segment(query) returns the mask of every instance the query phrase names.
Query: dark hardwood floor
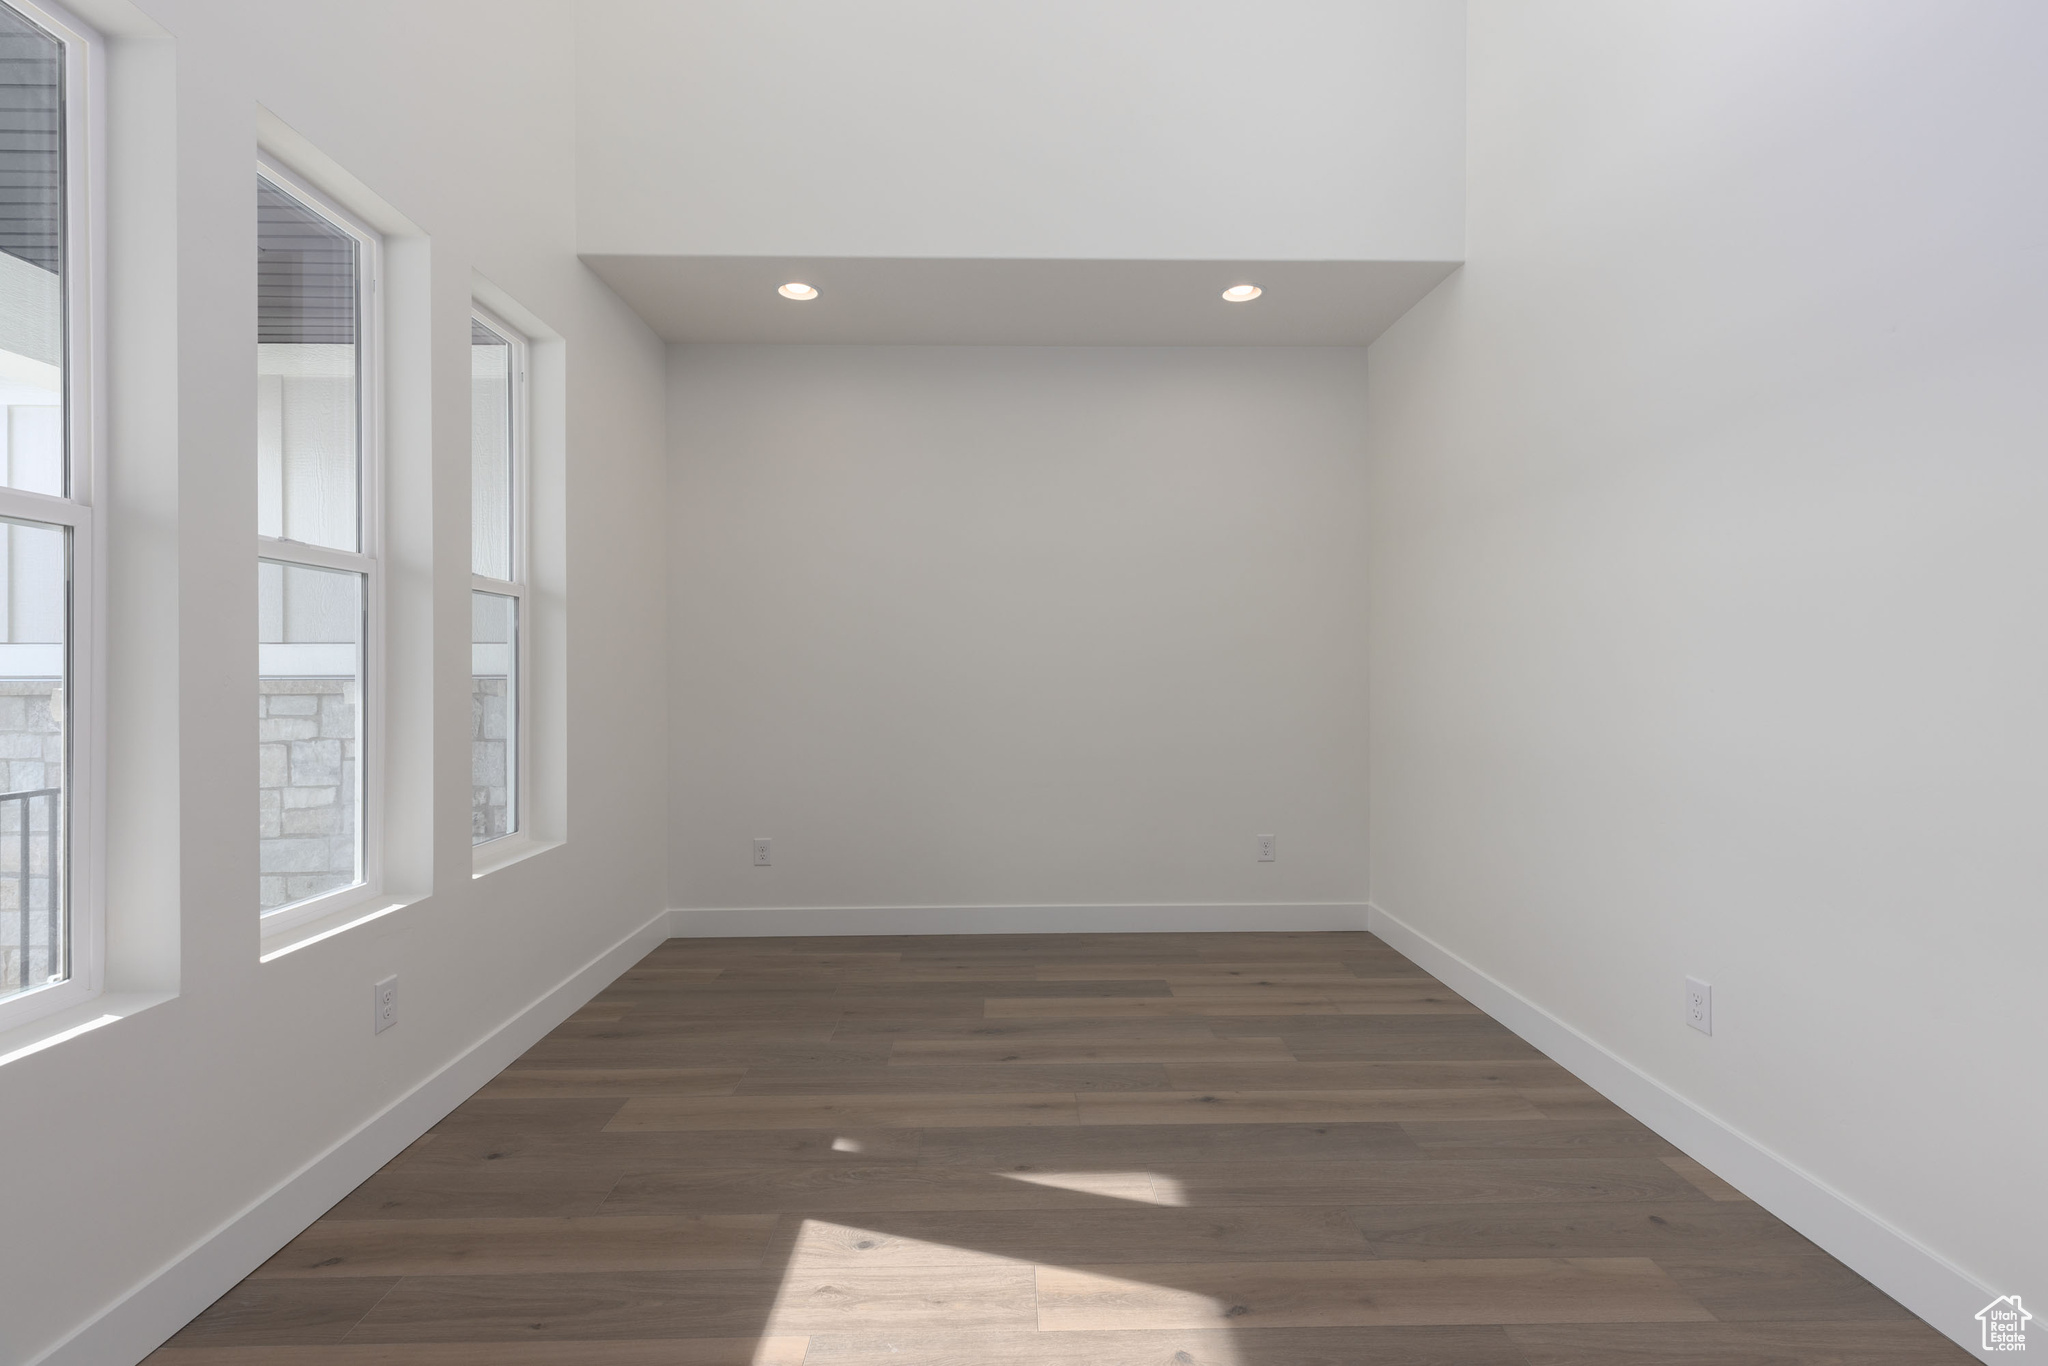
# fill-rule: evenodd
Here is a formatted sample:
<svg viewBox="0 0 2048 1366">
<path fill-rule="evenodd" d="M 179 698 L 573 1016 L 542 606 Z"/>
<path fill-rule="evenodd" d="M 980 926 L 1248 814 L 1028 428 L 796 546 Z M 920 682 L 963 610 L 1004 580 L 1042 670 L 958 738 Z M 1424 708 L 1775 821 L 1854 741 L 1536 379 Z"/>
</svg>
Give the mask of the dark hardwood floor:
<svg viewBox="0 0 2048 1366">
<path fill-rule="evenodd" d="M 1898 1366 L 1971 1360 L 1890 1299 L 1368 934 L 1248 933 L 668 941 L 153 1354 L 153 1366 L 1021 1366 Z"/>
</svg>

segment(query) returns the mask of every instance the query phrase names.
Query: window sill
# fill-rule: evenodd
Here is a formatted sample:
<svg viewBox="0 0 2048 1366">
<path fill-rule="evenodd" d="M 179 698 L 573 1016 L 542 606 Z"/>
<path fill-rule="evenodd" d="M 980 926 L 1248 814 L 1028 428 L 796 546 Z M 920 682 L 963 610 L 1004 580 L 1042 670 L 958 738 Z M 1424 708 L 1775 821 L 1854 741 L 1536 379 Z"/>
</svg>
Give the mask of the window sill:
<svg viewBox="0 0 2048 1366">
<path fill-rule="evenodd" d="M 141 1013 L 149 1008 L 175 998 L 175 993 L 103 994 L 82 1003 L 58 1010 L 27 1024 L 0 1032 L 0 1068 L 82 1035 Z"/>
<path fill-rule="evenodd" d="M 260 937 L 266 944 L 288 938 L 295 939 L 302 928 L 310 924 L 330 925 L 336 916 L 346 911 L 360 912 L 370 906 L 389 906 L 395 899 L 385 894 L 375 883 L 360 881 L 259 915 Z"/>
<path fill-rule="evenodd" d="M 473 880 L 520 862 L 535 855 L 560 847 L 565 841 L 536 839 L 522 832 L 473 847 Z"/>
<path fill-rule="evenodd" d="M 259 945 L 259 963 L 268 963 L 381 918 L 412 904 L 410 900 L 393 901 L 386 898 L 375 898 L 336 909 L 325 915 L 286 926 L 264 934 Z"/>
</svg>

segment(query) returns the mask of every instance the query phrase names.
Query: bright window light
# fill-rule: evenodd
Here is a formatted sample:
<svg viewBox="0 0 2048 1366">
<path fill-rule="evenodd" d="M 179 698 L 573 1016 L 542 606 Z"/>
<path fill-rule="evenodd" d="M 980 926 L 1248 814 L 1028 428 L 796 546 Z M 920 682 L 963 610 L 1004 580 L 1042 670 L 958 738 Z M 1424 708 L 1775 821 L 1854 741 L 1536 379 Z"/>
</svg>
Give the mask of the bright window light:
<svg viewBox="0 0 2048 1366">
<path fill-rule="evenodd" d="M 1186 1194 L 1181 1182 L 1175 1178 L 1144 1172 L 1032 1172 L 998 1171 L 989 1174 L 1005 1179 L 1056 1189 L 1161 1206 L 1182 1207 L 1187 1204 Z"/>
<path fill-rule="evenodd" d="M 377 891 L 374 794 L 377 790 L 378 517 L 375 400 L 378 374 L 375 275 L 379 239 L 274 166 L 252 176 L 256 225 L 256 452 L 259 817 L 259 910 L 275 929 L 296 924 Z"/>
<path fill-rule="evenodd" d="M 88 102 L 67 92 L 84 86 L 89 48 L 82 34 L 0 4 L 0 59 L 4 59 L 7 134 L 0 156 L 6 212 L 0 219 L 0 1028 L 83 1001 L 96 991 L 98 938 L 92 915 L 90 830 L 92 718 L 93 486 L 88 288 L 82 268 L 88 266 L 82 149 L 90 145 L 80 118 Z M 74 922 L 74 896 L 88 913 Z"/>
<path fill-rule="evenodd" d="M 526 759 L 524 705 L 527 650 L 525 535 L 526 340 L 507 325 L 479 310 L 471 320 L 472 438 L 472 844 L 480 845 L 525 831 L 522 791 Z"/>
</svg>

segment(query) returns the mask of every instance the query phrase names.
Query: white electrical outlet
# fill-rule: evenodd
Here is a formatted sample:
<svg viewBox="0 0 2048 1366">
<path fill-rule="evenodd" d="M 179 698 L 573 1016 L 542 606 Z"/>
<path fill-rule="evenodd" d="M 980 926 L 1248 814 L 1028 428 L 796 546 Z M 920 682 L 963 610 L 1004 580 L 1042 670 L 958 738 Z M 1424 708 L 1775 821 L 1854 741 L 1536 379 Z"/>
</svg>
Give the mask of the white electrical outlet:
<svg viewBox="0 0 2048 1366">
<path fill-rule="evenodd" d="M 1685 982 L 1685 1001 L 1686 1023 L 1691 1027 L 1710 1036 L 1713 1031 L 1711 985 L 1695 978 L 1688 977 Z"/>
<path fill-rule="evenodd" d="M 394 975 L 376 982 L 373 989 L 374 1019 L 374 1032 L 380 1033 L 397 1023 L 396 1004 L 397 977 Z"/>
<path fill-rule="evenodd" d="M 1257 835 L 1257 861 L 1271 862 L 1277 860 L 1277 845 L 1276 836 L 1269 834 Z"/>
<path fill-rule="evenodd" d="M 753 865 L 759 867 L 771 866 L 771 843 L 769 838 L 756 838 L 752 840 L 753 860 Z"/>
</svg>

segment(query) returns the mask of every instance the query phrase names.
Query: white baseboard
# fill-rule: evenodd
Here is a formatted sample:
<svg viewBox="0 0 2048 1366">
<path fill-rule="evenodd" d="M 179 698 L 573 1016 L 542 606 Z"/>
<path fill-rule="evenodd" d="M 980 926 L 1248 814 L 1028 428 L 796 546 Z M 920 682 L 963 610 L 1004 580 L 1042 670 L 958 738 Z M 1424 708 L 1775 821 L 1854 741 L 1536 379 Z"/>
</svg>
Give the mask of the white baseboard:
<svg viewBox="0 0 2048 1366">
<path fill-rule="evenodd" d="M 664 911 L 543 995 L 405 1095 L 124 1295 L 57 1345 L 32 1360 L 29 1366 L 132 1366 L 258 1266 L 668 936 L 669 914 Z"/>
<path fill-rule="evenodd" d="M 1991 1290 L 1951 1262 L 1787 1160 L 1703 1110 L 1480 969 L 1376 905 L 1368 904 L 1368 929 L 1673 1144 L 1697 1160 L 1960 1345 L 1986 1361 L 1974 1315 L 1995 1296 Z"/>
<path fill-rule="evenodd" d="M 963 906 L 859 906 L 672 909 L 670 934 L 674 937 L 760 937 L 869 935 L 1293 931 L 1365 930 L 1367 905 L 1353 902 L 1247 904 L 1158 904 Z"/>
</svg>

